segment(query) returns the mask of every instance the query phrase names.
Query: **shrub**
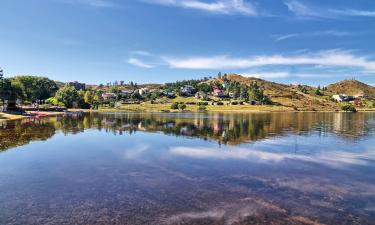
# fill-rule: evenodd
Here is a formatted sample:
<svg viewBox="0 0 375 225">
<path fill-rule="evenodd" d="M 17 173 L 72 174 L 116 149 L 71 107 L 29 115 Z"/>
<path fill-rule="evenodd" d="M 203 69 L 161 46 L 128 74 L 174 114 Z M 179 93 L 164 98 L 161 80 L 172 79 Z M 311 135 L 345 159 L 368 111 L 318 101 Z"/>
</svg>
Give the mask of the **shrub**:
<svg viewBox="0 0 375 225">
<path fill-rule="evenodd" d="M 179 104 L 177 103 L 172 103 L 171 108 L 172 109 L 178 109 L 179 107 L 178 108 Z"/>
<path fill-rule="evenodd" d="M 220 106 L 224 105 L 224 103 L 219 101 L 219 102 L 216 103 L 216 105 Z"/>
<path fill-rule="evenodd" d="M 231 105 L 238 105 L 238 102 L 231 102 Z"/>
<path fill-rule="evenodd" d="M 198 102 L 198 105 L 201 106 L 207 106 L 208 104 L 208 102 Z"/>
<path fill-rule="evenodd" d="M 206 110 L 206 106 L 202 105 L 201 104 L 198 108 L 199 111 L 205 111 Z"/>
<path fill-rule="evenodd" d="M 114 108 L 115 106 L 115 102 L 109 102 L 109 108 Z"/>
<path fill-rule="evenodd" d="M 348 112 L 355 112 L 357 111 L 355 107 L 351 104 L 342 104 L 341 106 L 341 110 Z"/>
<path fill-rule="evenodd" d="M 182 110 L 186 109 L 187 105 L 186 107 L 186 104 L 179 104 L 178 107 L 181 111 Z"/>
</svg>

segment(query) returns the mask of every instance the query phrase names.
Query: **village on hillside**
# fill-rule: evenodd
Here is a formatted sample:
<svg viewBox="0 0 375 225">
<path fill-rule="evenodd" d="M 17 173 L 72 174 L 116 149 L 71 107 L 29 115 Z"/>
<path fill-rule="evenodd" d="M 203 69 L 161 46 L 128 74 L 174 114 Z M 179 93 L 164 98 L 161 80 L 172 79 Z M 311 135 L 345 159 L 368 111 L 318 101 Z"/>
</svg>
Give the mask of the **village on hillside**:
<svg viewBox="0 0 375 225">
<path fill-rule="evenodd" d="M 99 110 L 103 109 L 147 111 L 182 111 L 249 110 L 292 111 L 336 111 L 341 110 L 346 111 L 369 110 L 375 107 L 375 88 L 355 80 L 347 80 L 324 87 L 313 87 L 305 85 L 287 85 L 263 80 L 258 78 L 246 77 L 235 74 L 219 74 L 214 77 L 207 77 L 200 79 L 186 80 L 163 84 L 139 84 L 132 82 L 116 81 L 98 85 L 90 85 L 76 81 L 64 83 L 56 82 L 44 77 L 24 76 L 17 76 L 10 78 L 4 78 L 1 69 L 0 80 L 0 96 L 2 104 L 2 111 L 14 112 L 37 111 L 63 111 L 71 108 Z M 353 89 L 346 93 L 348 85 Z"/>
</svg>

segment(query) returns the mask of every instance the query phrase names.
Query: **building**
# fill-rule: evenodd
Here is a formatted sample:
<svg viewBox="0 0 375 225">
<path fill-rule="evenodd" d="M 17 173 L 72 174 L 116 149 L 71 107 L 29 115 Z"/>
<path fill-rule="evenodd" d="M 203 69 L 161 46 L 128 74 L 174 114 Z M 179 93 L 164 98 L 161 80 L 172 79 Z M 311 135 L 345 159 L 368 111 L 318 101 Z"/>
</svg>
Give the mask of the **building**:
<svg viewBox="0 0 375 225">
<path fill-rule="evenodd" d="M 350 102 L 355 100 L 355 97 L 346 95 L 344 94 L 336 94 L 338 95 L 334 95 L 333 94 L 332 99 L 338 102 Z"/>
<path fill-rule="evenodd" d="M 84 83 L 80 83 L 76 81 L 72 82 L 69 82 L 69 85 L 72 86 L 77 90 L 85 90 L 86 88 L 86 84 Z"/>
<path fill-rule="evenodd" d="M 214 88 L 213 91 L 213 95 L 216 97 L 222 98 L 225 97 L 225 94 L 223 90 L 219 88 Z"/>
<path fill-rule="evenodd" d="M 138 91 L 139 94 L 141 95 L 145 95 L 149 93 L 150 92 L 148 88 L 140 88 Z"/>
<path fill-rule="evenodd" d="M 184 86 L 180 88 L 180 91 L 181 95 L 190 96 L 194 95 L 196 93 L 196 89 L 192 86 L 188 85 L 184 85 Z"/>
<path fill-rule="evenodd" d="M 208 96 L 207 93 L 203 92 L 204 91 L 200 91 L 195 94 L 195 98 L 203 100 L 208 100 Z"/>
<path fill-rule="evenodd" d="M 103 100 L 106 101 L 112 101 L 117 100 L 117 95 L 113 93 L 103 93 L 102 96 Z"/>
<path fill-rule="evenodd" d="M 169 91 L 165 91 L 164 93 L 163 91 L 163 95 L 169 98 L 175 98 L 176 96 L 174 92 Z"/>
</svg>

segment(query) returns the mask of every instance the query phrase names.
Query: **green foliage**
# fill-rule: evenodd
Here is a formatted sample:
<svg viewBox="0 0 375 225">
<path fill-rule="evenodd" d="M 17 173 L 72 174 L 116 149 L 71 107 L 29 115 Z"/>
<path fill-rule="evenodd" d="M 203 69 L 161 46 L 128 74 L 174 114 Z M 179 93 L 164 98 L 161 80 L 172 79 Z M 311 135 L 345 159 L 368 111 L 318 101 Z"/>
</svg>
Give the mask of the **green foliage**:
<svg viewBox="0 0 375 225">
<path fill-rule="evenodd" d="M 93 105 L 94 97 L 91 91 L 86 91 L 84 97 L 84 102 L 91 105 L 92 103 Z"/>
<path fill-rule="evenodd" d="M 67 84 L 59 90 L 57 91 L 55 96 L 58 101 L 63 103 L 66 107 L 70 108 L 73 107 L 75 103 L 78 104 L 79 98 L 78 92 L 77 91 L 74 87 L 69 85 L 70 84 Z"/>
<path fill-rule="evenodd" d="M 186 104 L 181 103 L 183 104 L 178 104 L 178 108 L 181 110 L 185 110 L 187 106 L 186 105 Z"/>
<path fill-rule="evenodd" d="M 208 102 L 198 102 L 197 104 L 201 106 L 207 106 L 208 104 Z"/>
<path fill-rule="evenodd" d="M 201 91 L 205 93 L 209 93 L 212 92 L 213 89 L 212 86 L 206 83 L 203 83 L 199 84 L 197 88 L 198 88 L 198 91 Z"/>
<path fill-rule="evenodd" d="M 171 108 L 172 109 L 178 109 L 178 105 L 180 104 L 177 103 L 172 103 Z"/>
<path fill-rule="evenodd" d="M 17 76 L 13 78 L 12 79 L 12 84 L 18 87 L 22 90 L 22 95 L 17 96 L 22 100 L 31 101 L 41 100 L 46 99 L 54 95 L 55 93 L 58 89 L 57 85 L 54 81 L 44 77 L 26 76 Z"/>
<path fill-rule="evenodd" d="M 219 101 L 219 102 L 216 103 L 216 105 L 220 106 L 224 105 L 224 103 Z"/>
<path fill-rule="evenodd" d="M 47 99 L 46 102 L 48 104 L 50 104 L 54 106 L 59 106 L 64 107 L 64 104 L 63 103 L 58 101 L 56 97 L 51 97 Z"/>
<path fill-rule="evenodd" d="M 205 111 L 206 110 L 206 106 L 204 105 L 200 105 L 198 108 L 199 111 Z"/>
<path fill-rule="evenodd" d="M 12 96 L 12 91 L 13 93 L 11 81 L 9 79 L 5 79 L 3 78 L 1 79 L 0 80 L 0 98 L 2 101 L 3 102 L 6 100 L 11 100 Z"/>
<path fill-rule="evenodd" d="M 351 104 L 347 103 L 343 104 L 341 104 L 341 110 L 348 112 L 355 112 L 357 111 L 355 107 Z"/>
</svg>

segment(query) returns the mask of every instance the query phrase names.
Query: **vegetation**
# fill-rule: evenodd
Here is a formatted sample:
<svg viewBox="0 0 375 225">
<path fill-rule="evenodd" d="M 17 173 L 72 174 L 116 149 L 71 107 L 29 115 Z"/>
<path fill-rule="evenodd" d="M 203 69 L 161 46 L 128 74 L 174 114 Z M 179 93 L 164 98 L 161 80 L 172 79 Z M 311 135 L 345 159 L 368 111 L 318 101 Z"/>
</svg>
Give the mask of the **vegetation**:
<svg viewBox="0 0 375 225">
<path fill-rule="evenodd" d="M 347 103 L 341 105 L 341 110 L 348 112 L 355 112 L 357 111 L 355 107 L 351 104 Z"/>
<path fill-rule="evenodd" d="M 170 110 L 174 111 L 189 110 L 198 111 L 209 110 L 255 110 L 267 108 L 271 110 L 280 109 L 286 109 L 302 111 L 325 110 L 335 110 L 340 109 L 341 105 L 331 99 L 335 84 L 323 88 L 304 85 L 285 85 L 254 78 L 249 78 L 234 74 L 219 74 L 215 78 L 207 77 L 200 79 L 179 81 L 162 85 L 153 84 L 141 85 L 134 82 L 114 81 L 99 85 L 86 85 L 85 91 L 71 85 L 53 81 L 43 77 L 23 76 L 18 76 L 11 78 L 4 78 L 0 75 L 0 99 L 2 103 L 20 103 L 27 105 L 43 104 L 43 107 L 58 106 L 71 108 L 102 109 L 106 107 L 119 109 L 162 110 Z M 375 98 L 368 98 L 361 101 L 352 102 L 354 108 L 363 109 L 373 108 Z M 375 95 L 375 89 L 358 84 L 357 86 L 365 88 L 363 92 L 370 96 Z M 336 85 L 343 88 L 358 81 L 346 81 Z M 186 85 L 190 87 L 192 93 L 185 93 Z M 344 105 L 344 109 L 351 111 L 350 106 Z M 257 107 L 263 105 L 271 107 Z"/>
</svg>

